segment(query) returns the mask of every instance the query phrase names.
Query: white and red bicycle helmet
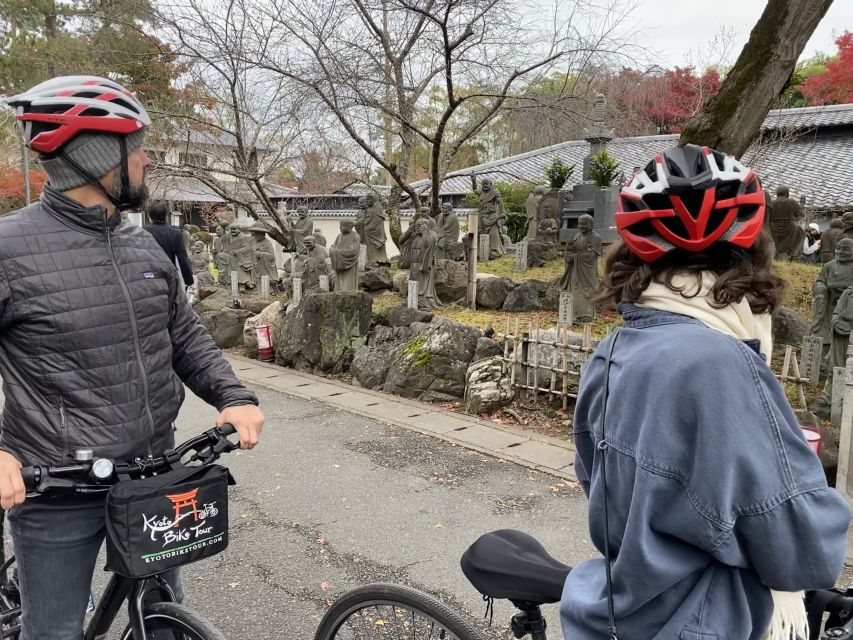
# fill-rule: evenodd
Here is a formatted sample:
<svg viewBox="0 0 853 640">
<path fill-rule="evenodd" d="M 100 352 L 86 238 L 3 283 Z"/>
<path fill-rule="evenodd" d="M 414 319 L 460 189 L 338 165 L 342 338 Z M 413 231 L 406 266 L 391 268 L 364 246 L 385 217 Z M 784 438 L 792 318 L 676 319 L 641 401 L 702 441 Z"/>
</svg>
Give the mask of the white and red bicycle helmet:
<svg viewBox="0 0 853 640">
<path fill-rule="evenodd" d="M 765 199 L 757 175 L 734 158 L 706 147 L 689 144 L 683 147 L 674 147 L 657 156 L 622 189 L 615 218 L 617 230 L 630 251 L 647 263 L 655 262 L 671 251 L 678 249 L 700 253 L 719 241 L 743 248 L 752 247 L 761 231 L 765 214 Z"/>
<path fill-rule="evenodd" d="M 25 92 L 7 100 L 7 104 L 15 109 L 18 132 L 23 142 L 32 149 L 43 154 L 54 154 L 81 132 L 100 132 L 121 135 L 126 135 L 150 126 L 151 120 L 143 106 L 132 93 L 114 81 L 94 76 L 63 76 L 43 82 Z"/>
</svg>

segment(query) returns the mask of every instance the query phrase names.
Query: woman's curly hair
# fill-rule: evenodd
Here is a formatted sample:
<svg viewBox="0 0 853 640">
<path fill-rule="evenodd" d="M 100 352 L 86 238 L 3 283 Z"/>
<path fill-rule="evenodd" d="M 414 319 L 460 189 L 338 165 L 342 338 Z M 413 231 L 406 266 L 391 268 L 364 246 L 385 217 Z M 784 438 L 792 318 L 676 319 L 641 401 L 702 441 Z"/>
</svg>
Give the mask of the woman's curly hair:
<svg viewBox="0 0 853 640">
<path fill-rule="evenodd" d="M 784 296 L 786 284 L 775 270 L 773 263 L 775 247 L 772 239 L 765 228 L 751 248 L 743 249 L 724 242 L 717 242 L 704 252 L 694 253 L 679 249 L 672 251 L 656 262 L 647 264 L 633 254 L 621 240 L 613 244 L 605 254 L 605 277 L 595 301 L 613 309 L 621 302 L 636 302 L 652 281 L 664 284 L 670 289 L 686 297 L 696 296 L 699 292 L 688 294 L 672 283 L 675 275 L 693 275 L 701 282 L 702 272 L 713 272 L 717 277 L 711 291 L 712 305 L 720 308 L 747 298 L 753 313 L 770 313 L 780 305 Z"/>
</svg>

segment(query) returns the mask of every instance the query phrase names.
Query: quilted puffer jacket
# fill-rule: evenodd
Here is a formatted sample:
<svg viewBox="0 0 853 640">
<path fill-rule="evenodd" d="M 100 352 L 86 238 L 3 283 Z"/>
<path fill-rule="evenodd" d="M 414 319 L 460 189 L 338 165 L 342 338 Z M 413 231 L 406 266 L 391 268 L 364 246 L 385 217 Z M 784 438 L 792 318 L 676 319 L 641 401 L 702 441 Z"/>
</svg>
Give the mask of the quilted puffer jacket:
<svg viewBox="0 0 853 640">
<path fill-rule="evenodd" d="M 0 218 L 0 370 L 5 398 L 0 446 L 25 464 L 58 464 L 70 462 L 76 449 L 92 448 L 96 455 L 122 460 L 150 453 L 159 454 L 173 445 L 172 426 L 184 398 L 183 381 L 196 395 L 219 409 L 258 401 L 238 380 L 187 301 L 178 273 L 149 233 L 114 216 L 108 222 L 104 207 L 87 208 L 47 186 L 39 203 Z"/>
</svg>

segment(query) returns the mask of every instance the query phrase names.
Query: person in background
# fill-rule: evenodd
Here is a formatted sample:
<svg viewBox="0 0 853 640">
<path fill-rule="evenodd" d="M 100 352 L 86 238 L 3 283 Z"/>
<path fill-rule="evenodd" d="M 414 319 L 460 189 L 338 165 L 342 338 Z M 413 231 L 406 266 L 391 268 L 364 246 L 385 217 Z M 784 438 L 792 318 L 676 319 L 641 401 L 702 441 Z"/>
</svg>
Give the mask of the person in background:
<svg viewBox="0 0 853 640">
<path fill-rule="evenodd" d="M 194 284 L 192 269 L 184 245 L 183 234 L 181 230 L 169 226 L 166 221 L 170 212 L 168 207 L 165 203 L 157 202 L 148 207 L 147 212 L 150 223 L 144 227 L 154 238 L 169 258 L 170 262 L 177 265 L 180 271 L 185 285 L 190 286 Z"/>
<path fill-rule="evenodd" d="M 821 243 L 821 235 L 819 227 L 816 223 L 810 223 L 806 231 L 806 235 L 803 242 L 802 261 L 807 263 L 816 264 L 820 255 Z"/>
</svg>

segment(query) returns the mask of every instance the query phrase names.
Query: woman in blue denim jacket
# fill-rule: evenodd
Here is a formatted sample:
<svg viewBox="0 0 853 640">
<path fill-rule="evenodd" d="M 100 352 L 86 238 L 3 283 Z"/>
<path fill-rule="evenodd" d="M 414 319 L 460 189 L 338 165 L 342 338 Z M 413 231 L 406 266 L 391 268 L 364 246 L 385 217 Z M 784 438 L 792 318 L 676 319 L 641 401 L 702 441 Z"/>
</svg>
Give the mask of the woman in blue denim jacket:
<svg viewBox="0 0 853 640">
<path fill-rule="evenodd" d="M 844 499 L 827 485 L 821 464 L 804 439 L 798 421 L 768 365 L 771 349 L 770 314 L 781 302 L 785 286 L 772 267 L 773 245 L 763 228 L 765 202 L 757 176 L 730 156 L 688 144 L 655 157 L 622 191 L 616 221 L 621 238 L 608 254 L 601 301 L 617 304 L 625 325 L 602 343 L 584 373 L 575 412 L 576 474 L 589 498 L 589 528 L 594 545 L 604 554 L 606 530 L 609 534 L 614 615 L 619 634 L 628 640 L 751 640 L 808 637 L 801 590 L 833 587 L 842 568 L 850 514 Z M 560 608 L 565 638 L 573 640 L 602 640 L 609 629 L 608 594 L 604 557 L 579 564 L 567 579 Z M 611 351 L 606 419 L 602 425 L 606 363 Z M 607 528 L 601 464 L 606 461 Z"/>
</svg>

